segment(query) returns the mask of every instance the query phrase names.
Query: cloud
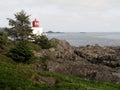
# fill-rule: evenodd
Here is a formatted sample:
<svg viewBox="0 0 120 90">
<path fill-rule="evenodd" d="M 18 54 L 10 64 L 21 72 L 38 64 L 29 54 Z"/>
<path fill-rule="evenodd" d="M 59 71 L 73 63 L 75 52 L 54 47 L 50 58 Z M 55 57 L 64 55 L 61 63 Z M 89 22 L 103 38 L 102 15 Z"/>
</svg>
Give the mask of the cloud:
<svg viewBox="0 0 120 90">
<path fill-rule="evenodd" d="M 13 18 L 14 16 L 13 14 L 23 9 L 24 10 L 29 14 L 31 14 L 31 20 L 35 19 L 33 18 L 37 18 L 40 20 L 41 24 L 44 28 L 46 31 L 50 29 L 54 30 L 55 31 L 69 31 L 73 32 L 74 31 L 78 32 L 83 31 L 115 31 L 113 30 L 119 31 L 120 27 L 119 22 L 120 24 L 120 0 L 73 0 L 33 0 L 10 0 L 12 1 L 6 0 L 2 0 L 4 1 L 0 2 L 0 8 L 1 12 L 0 17 L 1 17 L 0 21 L 3 21 L 3 23 L 1 23 L 1 26 L 7 26 L 8 22 L 7 22 L 6 18 Z"/>
</svg>

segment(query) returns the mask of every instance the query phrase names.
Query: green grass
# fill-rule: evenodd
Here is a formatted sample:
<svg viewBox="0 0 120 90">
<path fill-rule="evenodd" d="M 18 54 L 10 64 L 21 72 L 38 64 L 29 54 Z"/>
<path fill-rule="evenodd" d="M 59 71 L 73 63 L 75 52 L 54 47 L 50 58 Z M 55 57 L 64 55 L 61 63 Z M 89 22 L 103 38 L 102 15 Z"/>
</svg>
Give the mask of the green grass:
<svg viewBox="0 0 120 90">
<path fill-rule="evenodd" d="M 0 90 L 120 90 L 120 85 L 111 83 L 103 82 L 105 83 L 101 82 L 91 81 L 75 77 L 71 76 L 63 75 L 56 73 L 49 72 L 45 71 L 41 71 L 35 70 L 33 68 L 34 64 L 18 64 L 14 62 L 10 59 L 3 55 L 0 55 Z M 43 84 L 36 79 L 35 76 L 50 77 L 54 78 L 56 80 L 55 84 L 51 84 L 45 83 Z"/>
</svg>

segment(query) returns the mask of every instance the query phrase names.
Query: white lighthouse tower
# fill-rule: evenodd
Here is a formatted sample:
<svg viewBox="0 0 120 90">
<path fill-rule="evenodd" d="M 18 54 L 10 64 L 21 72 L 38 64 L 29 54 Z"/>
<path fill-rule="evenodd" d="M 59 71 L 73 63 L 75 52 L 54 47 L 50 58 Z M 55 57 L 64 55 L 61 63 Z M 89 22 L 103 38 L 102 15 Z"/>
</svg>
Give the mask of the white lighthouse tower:
<svg viewBox="0 0 120 90">
<path fill-rule="evenodd" d="M 43 29 L 39 24 L 39 22 L 36 18 L 32 23 L 33 34 L 38 35 L 42 35 L 43 33 Z"/>
</svg>

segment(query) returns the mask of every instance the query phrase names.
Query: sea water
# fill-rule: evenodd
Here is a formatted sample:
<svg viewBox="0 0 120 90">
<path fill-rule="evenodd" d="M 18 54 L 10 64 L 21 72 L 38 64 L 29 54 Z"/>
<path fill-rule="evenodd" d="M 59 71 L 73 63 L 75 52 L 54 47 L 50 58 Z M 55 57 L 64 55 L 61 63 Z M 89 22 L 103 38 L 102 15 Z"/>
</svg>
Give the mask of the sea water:
<svg viewBox="0 0 120 90">
<path fill-rule="evenodd" d="M 61 39 L 59 40 L 64 40 L 68 41 L 71 45 L 76 46 L 80 46 L 93 45 L 97 44 L 101 46 L 120 46 L 120 32 L 110 32 L 112 33 L 104 32 L 96 32 L 98 33 L 94 32 L 79 32 L 75 33 L 71 32 L 69 33 L 49 33 L 47 34 L 49 39 L 54 38 Z"/>
</svg>

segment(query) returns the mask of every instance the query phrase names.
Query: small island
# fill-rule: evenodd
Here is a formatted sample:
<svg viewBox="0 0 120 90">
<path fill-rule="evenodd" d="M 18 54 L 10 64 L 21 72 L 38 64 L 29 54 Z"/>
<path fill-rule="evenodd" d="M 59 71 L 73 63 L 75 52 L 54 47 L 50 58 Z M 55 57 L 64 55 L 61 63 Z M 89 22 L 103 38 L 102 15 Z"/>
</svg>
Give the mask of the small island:
<svg viewBox="0 0 120 90">
<path fill-rule="evenodd" d="M 45 33 L 62 33 L 64 32 L 60 32 L 49 31 L 47 32 Z"/>
</svg>

